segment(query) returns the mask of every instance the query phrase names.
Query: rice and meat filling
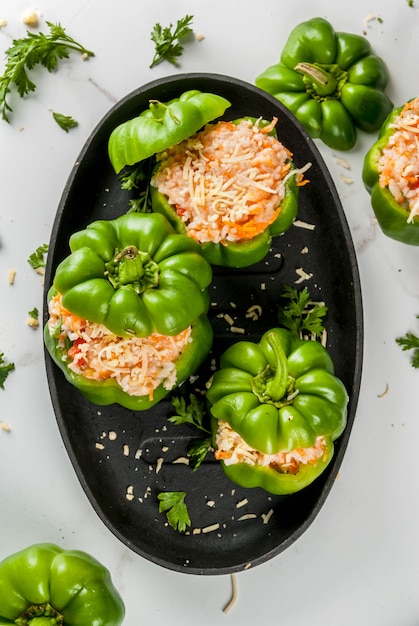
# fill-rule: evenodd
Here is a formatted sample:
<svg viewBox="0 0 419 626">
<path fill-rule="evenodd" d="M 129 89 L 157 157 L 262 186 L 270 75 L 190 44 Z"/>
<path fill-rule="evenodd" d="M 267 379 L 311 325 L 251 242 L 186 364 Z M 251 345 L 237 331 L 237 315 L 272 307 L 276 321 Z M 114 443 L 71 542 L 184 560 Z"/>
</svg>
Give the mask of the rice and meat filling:
<svg viewBox="0 0 419 626">
<path fill-rule="evenodd" d="M 68 368 L 75 373 L 92 380 L 100 381 L 113 378 L 126 394 L 137 396 L 147 396 L 152 400 L 154 391 L 161 383 L 167 391 L 175 387 L 177 374 L 175 364 L 185 347 L 191 340 L 191 326 L 175 336 L 168 336 L 154 333 L 144 338 L 134 337 L 124 338 L 118 337 L 112 333 L 103 325 L 91 322 L 74 315 L 62 306 L 61 295 L 57 294 L 49 301 L 49 315 L 48 326 L 50 334 L 57 338 L 60 347 L 67 352 Z"/>
<path fill-rule="evenodd" d="M 232 429 L 230 425 L 224 420 L 219 420 L 216 438 L 216 447 L 215 456 L 217 460 L 222 460 L 226 465 L 243 463 L 268 467 L 282 473 L 297 474 L 301 465 L 307 464 L 316 465 L 319 460 L 324 459 L 327 454 L 325 438 L 321 436 L 317 437 L 314 445 L 309 448 L 298 448 L 294 450 L 286 452 L 279 452 L 275 454 L 265 454 L 250 447 L 240 435 Z"/>
<path fill-rule="evenodd" d="M 407 221 L 412 222 L 414 217 L 419 215 L 419 97 L 405 104 L 405 105 L 390 127 L 394 129 L 387 144 L 383 149 L 378 163 L 380 175 L 379 183 L 382 188 L 387 187 L 398 203 L 406 208 L 409 213 Z"/>
<path fill-rule="evenodd" d="M 158 155 L 159 168 L 151 182 L 168 200 L 184 223 L 190 236 L 201 243 L 232 242 L 251 239 L 265 230 L 277 218 L 285 191 L 285 182 L 290 172 L 292 155 L 275 136 L 269 134 L 274 128 L 277 121 L 276 117 L 270 124 L 263 126 L 256 122 L 244 119 L 237 123 L 224 121 L 207 125 L 205 129 Z"/>
</svg>

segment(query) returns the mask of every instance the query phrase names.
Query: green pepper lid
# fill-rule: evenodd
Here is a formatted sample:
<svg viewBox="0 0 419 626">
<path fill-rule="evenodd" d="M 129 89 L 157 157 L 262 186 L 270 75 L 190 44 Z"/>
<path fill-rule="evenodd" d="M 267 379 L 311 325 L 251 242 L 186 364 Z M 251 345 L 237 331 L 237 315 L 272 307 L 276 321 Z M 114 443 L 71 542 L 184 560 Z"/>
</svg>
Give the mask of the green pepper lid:
<svg viewBox="0 0 419 626">
<path fill-rule="evenodd" d="M 180 97 L 164 103 L 157 100 L 150 100 L 149 108 L 140 113 L 137 117 L 129 120 L 116 127 L 111 133 L 108 144 L 108 151 L 111 164 L 117 174 L 127 165 L 133 165 L 156 154 L 186 139 L 202 128 L 206 124 L 222 115 L 231 103 L 223 97 L 215 94 L 201 92 L 197 90 L 190 90 L 183 93 Z"/>
</svg>

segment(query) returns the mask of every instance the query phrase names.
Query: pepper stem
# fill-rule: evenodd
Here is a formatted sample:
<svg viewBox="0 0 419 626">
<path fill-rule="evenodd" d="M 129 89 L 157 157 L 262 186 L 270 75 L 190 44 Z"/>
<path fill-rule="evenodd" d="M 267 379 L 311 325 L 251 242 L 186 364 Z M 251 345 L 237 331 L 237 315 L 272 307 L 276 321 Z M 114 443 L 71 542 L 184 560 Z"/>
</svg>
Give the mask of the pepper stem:
<svg viewBox="0 0 419 626">
<path fill-rule="evenodd" d="M 125 247 L 122 251 L 117 251 L 112 261 L 106 263 L 106 276 L 115 289 L 125 286 L 131 287 L 138 295 L 143 292 L 158 285 L 159 279 L 159 268 L 148 253 L 139 251 L 134 245 Z"/>
<path fill-rule="evenodd" d="M 180 120 L 167 105 L 157 100 L 149 100 L 149 108 L 152 114 L 154 119 L 159 122 L 163 122 L 164 116 L 166 112 L 168 113 L 174 122 L 178 125 L 180 125 Z"/>
<path fill-rule="evenodd" d="M 327 65 L 313 64 L 306 62 L 301 62 L 296 65 L 294 70 L 303 75 L 306 83 L 307 91 L 310 95 L 321 99 L 334 98 L 339 98 L 342 85 L 346 82 L 347 74 L 336 65 Z"/>
<path fill-rule="evenodd" d="M 287 393 L 289 384 L 288 375 L 287 358 L 280 339 L 278 335 L 274 332 L 266 333 L 265 340 L 272 350 L 276 361 L 275 366 L 268 365 L 261 373 L 254 377 L 253 382 L 253 392 L 257 395 L 261 402 L 271 403 L 277 405 L 281 403 L 281 401 Z"/>
<path fill-rule="evenodd" d="M 63 626 L 64 622 L 64 618 L 62 614 L 57 611 L 48 603 L 44 604 L 36 605 L 31 606 L 22 613 L 20 617 L 16 619 L 14 623 L 18 626 Z"/>
</svg>

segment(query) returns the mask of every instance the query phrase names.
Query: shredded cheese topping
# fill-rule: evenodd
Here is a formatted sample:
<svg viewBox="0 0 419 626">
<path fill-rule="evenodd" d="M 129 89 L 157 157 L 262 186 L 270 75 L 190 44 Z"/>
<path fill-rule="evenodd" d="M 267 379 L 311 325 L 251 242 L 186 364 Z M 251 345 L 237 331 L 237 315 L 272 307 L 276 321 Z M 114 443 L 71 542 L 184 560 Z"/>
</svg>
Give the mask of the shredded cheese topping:
<svg viewBox="0 0 419 626">
<path fill-rule="evenodd" d="M 391 126 L 395 129 L 391 135 L 388 143 L 382 151 L 378 165 L 380 174 L 379 183 L 382 188 L 387 187 L 397 202 L 408 210 L 407 222 L 412 223 L 415 216 L 419 216 L 419 97 L 410 102 L 406 103 L 401 112 L 395 119 Z"/>
<path fill-rule="evenodd" d="M 280 206 L 284 196 L 287 176 L 296 175 L 298 179 L 302 178 L 301 170 L 291 170 L 291 154 L 276 137 L 269 135 L 277 122 L 276 117 L 270 124 L 264 127 L 249 120 L 243 120 L 236 124 L 224 121 L 208 125 L 205 129 L 157 156 L 160 165 L 151 182 L 169 201 L 185 224 L 189 235 L 200 242 L 226 242 L 252 239 L 274 222 L 280 211 Z"/>
<path fill-rule="evenodd" d="M 105 326 L 85 320 L 73 314 L 63 307 L 61 294 L 57 294 L 49 303 L 49 315 L 48 326 L 51 336 L 57 337 L 61 349 L 65 350 L 68 361 L 68 368 L 75 373 L 92 380 L 114 379 L 126 394 L 137 396 L 149 396 L 151 401 L 155 390 L 161 383 L 168 391 L 176 385 L 176 362 L 186 346 L 191 340 L 191 326 L 174 337 L 156 333 L 144 338 L 135 337 L 125 338 L 118 337 L 109 331 Z M 65 348 L 70 340 L 71 344 L 70 349 Z"/>
</svg>

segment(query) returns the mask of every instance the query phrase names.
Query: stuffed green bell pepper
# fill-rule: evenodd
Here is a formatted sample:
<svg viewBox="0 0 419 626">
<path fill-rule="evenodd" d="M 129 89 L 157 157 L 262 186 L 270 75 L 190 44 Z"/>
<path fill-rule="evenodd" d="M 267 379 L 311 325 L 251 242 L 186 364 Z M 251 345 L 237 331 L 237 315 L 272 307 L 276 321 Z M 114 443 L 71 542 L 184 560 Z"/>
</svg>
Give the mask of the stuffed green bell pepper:
<svg viewBox="0 0 419 626">
<path fill-rule="evenodd" d="M 152 156 L 157 153 L 178 143 L 190 136 L 212 120 L 222 115 L 231 103 L 221 96 L 196 90 L 190 90 L 181 94 L 179 98 L 173 99 L 165 103 L 155 100 L 149 101 L 149 107 L 134 118 L 122 123 L 113 130 L 109 138 L 108 147 L 109 158 L 117 174 L 127 165 L 133 165 Z"/>
<path fill-rule="evenodd" d="M 73 550 L 64 550 L 53 544 L 44 543 L 33 545 L 7 557 L 0 564 L 0 626 L 120 626 L 124 620 L 125 608 L 121 596 L 113 585 L 109 571 L 93 557 L 84 552 Z"/>
<path fill-rule="evenodd" d="M 419 163 L 417 145 L 417 139 L 419 131 L 419 98 L 415 98 L 401 106 L 394 109 L 384 122 L 377 141 L 373 145 L 365 156 L 362 175 L 365 186 L 371 195 L 371 205 L 383 233 L 389 237 L 406 244 L 419 245 Z"/>
<path fill-rule="evenodd" d="M 153 211 L 162 213 L 167 217 L 178 232 L 187 234 L 200 243 L 203 256 L 213 265 L 236 267 L 246 267 L 261 261 L 269 251 L 273 237 L 283 233 L 291 226 L 297 214 L 299 186 L 309 181 L 302 179 L 305 168 L 297 169 L 292 160 L 292 154 L 277 138 L 275 127 L 277 120 L 270 122 L 248 117 L 232 121 L 221 121 L 208 125 L 201 131 L 157 155 L 157 165 L 152 176 L 150 190 Z"/>
<path fill-rule="evenodd" d="M 70 382 L 82 391 L 90 401 L 102 405 L 116 403 L 134 410 L 148 409 L 193 373 L 206 357 L 212 345 L 212 329 L 206 314 L 209 306 L 208 286 L 212 278 L 211 266 L 202 258 L 198 244 L 186 236 L 177 234 L 163 215 L 129 213 L 110 221 L 98 220 L 70 237 L 70 254 L 58 265 L 48 297 L 49 318 L 44 329 L 45 344 L 50 354 Z"/>
<path fill-rule="evenodd" d="M 291 32 L 282 51 L 279 63 L 269 67 L 255 79 L 256 85 L 274 96 L 293 113 L 313 138 L 319 138 L 332 149 L 346 151 L 355 145 L 358 128 L 366 132 L 376 132 L 393 107 L 385 91 L 388 81 L 388 70 L 383 60 L 373 53 L 370 43 L 364 36 L 342 32 L 336 32 L 327 20 L 317 17 L 297 25 Z"/>
<path fill-rule="evenodd" d="M 333 362 L 327 350 L 318 342 L 296 338 L 287 330 L 273 327 L 264 334 L 259 343 L 240 341 L 232 345 L 222 354 L 219 367 L 210 382 L 207 394 L 212 420 L 213 440 L 216 458 L 220 460 L 225 474 L 234 482 L 245 487 L 260 487 L 273 494 L 282 495 L 293 493 L 311 484 L 324 470 L 332 459 L 335 441 L 342 433 L 346 424 L 348 396 L 343 383 L 335 376 Z"/>
</svg>

